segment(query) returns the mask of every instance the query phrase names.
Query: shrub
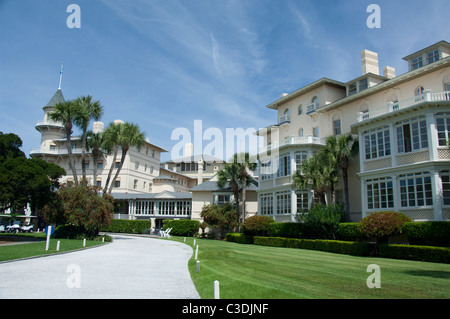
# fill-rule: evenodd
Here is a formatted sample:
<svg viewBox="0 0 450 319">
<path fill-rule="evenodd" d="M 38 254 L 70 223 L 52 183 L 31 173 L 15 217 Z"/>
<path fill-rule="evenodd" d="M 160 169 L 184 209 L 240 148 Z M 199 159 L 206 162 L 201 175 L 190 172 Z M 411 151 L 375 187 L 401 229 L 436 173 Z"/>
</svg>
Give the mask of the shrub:
<svg viewBox="0 0 450 319">
<path fill-rule="evenodd" d="M 214 204 L 206 205 L 202 208 L 201 215 L 205 223 L 209 225 L 212 229 L 212 234 L 216 228 L 219 238 L 225 238 L 226 233 L 238 226 L 238 214 L 235 208 L 232 204 L 228 203 L 224 205 L 220 205 Z"/>
<path fill-rule="evenodd" d="M 340 223 L 338 226 L 337 233 L 337 237 L 339 240 L 348 241 L 363 241 L 366 239 L 362 234 L 359 228 L 359 224 L 357 223 Z"/>
<path fill-rule="evenodd" d="M 198 233 L 199 229 L 200 221 L 196 220 L 165 220 L 163 221 L 164 229 L 172 228 L 170 234 L 176 236 L 196 236 Z"/>
<path fill-rule="evenodd" d="M 401 213 L 393 212 L 377 212 L 379 213 L 374 213 L 362 219 L 359 223 L 359 227 L 361 234 L 369 238 L 377 239 L 377 242 L 386 241 L 389 236 L 400 234 L 402 230 L 403 224 L 407 222 L 411 222 L 411 219 L 405 215 Z"/>
<path fill-rule="evenodd" d="M 286 238 L 276 237 L 269 237 L 255 236 L 254 239 L 254 244 L 257 245 L 265 246 L 280 247 L 286 247 L 286 243 L 287 239 Z"/>
<path fill-rule="evenodd" d="M 450 247 L 450 222 L 436 221 L 431 221 L 429 222 L 408 222 L 403 225 L 403 232 L 407 238 L 410 244 L 415 245 L 435 246 L 439 246 Z"/>
<path fill-rule="evenodd" d="M 253 244 L 253 236 L 248 236 L 241 233 L 227 233 L 226 238 L 227 241 L 230 242 L 234 242 L 242 244 Z"/>
<path fill-rule="evenodd" d="M 343 217 L 344 211 L 342 205 L 315 205 L 309 212 L 301 214 L 300 218 L 304 223 L 304 236 L 308 238 L 331 239 L 336 239 L 337 229 L 339 224 Z"/>
<path fill-rule="evenodd" d="M 388 258 L 403 259 L 423 261 L 429 262 L 450 263 L 450 248 L 442 247 L 414 246 L 416 245 L 391 245 L 383 244 L 379 245 L 379 249 L 381 257 Z"/>
<path fill-rule="evenodd" d="M 55 230 L 54 235 L 53 235 L 55 239 L 80 239 L 99 240 L 104 237 L 106 242 L 109 242 L 113 239 L 109 236 L 101 236 L 88 233 L 84 232 L 84 228 L 72 225 L 59 225 Z"/>
<path fill-rule="evenodd" d="M 151 221 L 147 220 L 112 220 L 111 224 L 106 228 L 101 229 L 107 232 L 117 233 L 140 234 L 147 233 L 151 226 Z"/>
<path fill-rule="evenodd" d="M 269 225 L 275 221 L 270 217 L 268 216 L 255 215 L 250 217 L 245 220 L 242 224 L 243 233 L 248 236 L 267 236 L 269 232 Z"/>
<path fill-rule="evenodd" d="M 303 223 L 279 223 L 276 222 L 269 224 L 268 235 L 271 237 L 275 237 L 296 238 L 301 238 L 303 235 Z"/>
</svg>

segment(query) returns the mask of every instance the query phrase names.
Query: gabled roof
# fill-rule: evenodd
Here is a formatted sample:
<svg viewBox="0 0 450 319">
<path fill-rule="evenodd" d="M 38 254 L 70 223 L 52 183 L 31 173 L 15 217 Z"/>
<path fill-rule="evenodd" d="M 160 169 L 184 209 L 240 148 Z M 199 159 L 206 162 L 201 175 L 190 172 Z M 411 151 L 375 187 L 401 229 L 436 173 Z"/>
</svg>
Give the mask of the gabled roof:
<svg viewBox="0 0 450 319">
<path fill-rule="evenodd" d="M 54 107 L 57 103 L 64 102 L 65 102 L 64 96 L 63 95 L 61 89 L 58 89 L 56 92 L 47 104 L 47 105 L 44 106 L 44 108 L 47 107 Z"/>
</svg>

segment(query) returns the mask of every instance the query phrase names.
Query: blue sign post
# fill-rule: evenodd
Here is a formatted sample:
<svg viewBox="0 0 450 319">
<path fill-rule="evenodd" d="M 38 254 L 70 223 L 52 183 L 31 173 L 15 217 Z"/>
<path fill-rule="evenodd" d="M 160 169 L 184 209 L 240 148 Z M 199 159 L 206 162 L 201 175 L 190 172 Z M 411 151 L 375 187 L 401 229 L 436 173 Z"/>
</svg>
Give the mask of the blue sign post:
<svg viewBox="0 0 450 319">
<path fill-rule="evenodd" d="M 46 251 L 50 250 L 49 249 L 50 236 L 54 233 L 54 229 L 55 230 L 53 226 L 50 225 L 46 227 L 45 230 L 44 230 L 47 235 L 46 246 Z"/>
</svg>

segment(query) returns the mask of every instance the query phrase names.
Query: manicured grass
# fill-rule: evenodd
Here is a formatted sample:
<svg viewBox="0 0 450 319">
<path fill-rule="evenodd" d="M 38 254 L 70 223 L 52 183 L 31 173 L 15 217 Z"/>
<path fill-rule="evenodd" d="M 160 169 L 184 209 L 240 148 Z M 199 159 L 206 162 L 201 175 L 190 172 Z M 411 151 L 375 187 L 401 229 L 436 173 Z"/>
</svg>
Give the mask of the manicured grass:
<svg viewBox="0 0 450 319">
<path fill-rule="evenodd" d="M 450 298 L 450 265 L 444 264 L 379 258 L 359 257 L 308 250 L 247 245 L 204 239 L 196 239 L 199 249 L 200 273 L 196 273 L 195 248 L 193 256 L 188 264 L 191 276 L 202 299 L 214 299 L 213 283 L 217 279 L 220 283 L 220 293 L 222 299 L 356 299 L 370 299 L 374 298 L 389 299 L 446 299 Z M 366 282 L 371 273 L 367 273 L 367 267 L 373 263 L 381 268 L 381 289 L 369 289 Z M 193 246 L 193 238 L 187 238 L 186 244 Z M 172 237 L 171 240 L 182 241 L 184 237 Z"/>
<path fill-rule="evenodd" d="M 58 253 L 56 250 L 57 241 L 60 240 L 60 248 L 59 253 L 83 248 L 83 240 L 61 239 L 55 239 L 51 238 L 48 251 L 45 250 L 46 246 L 46 237 L 45 233 L 27 233 L 29 234 L 7 235 L 4 236 L 11 236 L 21 237 L 22 240 L 27 240 L 23 237 L 28 237 L 31 239 L 41 239 L 43 240 L 31 243 L 17 244 L 4 246 L 0 246 L 0 262 L 10 260 L 43 255 Z M 103 243 L 100 241 L 86 240 L 86 247 L 89 247 L 101 244 Z"/>
</svg>

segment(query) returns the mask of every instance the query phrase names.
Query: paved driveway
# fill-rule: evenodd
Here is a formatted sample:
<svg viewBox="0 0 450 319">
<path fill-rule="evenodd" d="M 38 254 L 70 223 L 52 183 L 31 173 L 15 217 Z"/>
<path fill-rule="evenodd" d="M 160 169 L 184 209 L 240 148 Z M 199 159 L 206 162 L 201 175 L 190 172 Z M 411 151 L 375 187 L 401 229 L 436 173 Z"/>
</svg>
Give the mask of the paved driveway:
<svg viewBox="0 0 450 319">
<path fill-rule="evenodd" d="M 113 235 L 113 243 L 99 247 L 65 254 L 12 262 L 0 264 L 0 299 L 13 298 L 27 298 L 31 299 L 54 298 L 65 299 L 80 298 L 87 299 L 128 298 L 137 299 L 141 298 L 160 299 L 197 299 L 199 296 L 192 282 L 187 266 L 188 261 L 193 251 L 191 247 L 177 242 L 150 238 L 133 237 Z"/>
</svg>

